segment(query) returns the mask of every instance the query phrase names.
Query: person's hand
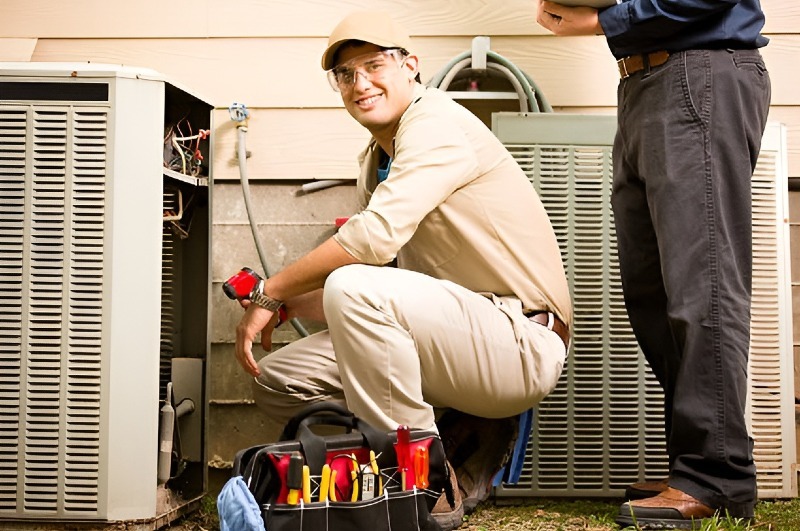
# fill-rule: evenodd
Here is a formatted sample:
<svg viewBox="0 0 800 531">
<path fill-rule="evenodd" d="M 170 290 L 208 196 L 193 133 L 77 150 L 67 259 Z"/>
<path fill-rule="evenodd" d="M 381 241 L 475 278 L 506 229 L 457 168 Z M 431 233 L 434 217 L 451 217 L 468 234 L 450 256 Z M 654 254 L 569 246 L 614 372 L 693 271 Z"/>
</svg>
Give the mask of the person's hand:
<svg viewBox="0 0 800 531">
<path fill-rule="evenodd" d="M 255 304 L 251 304 L 250 301 L 245 300 L 240 303 L 245 309 L 245 313 L 236 328 L 235 354 L 238 361 L 245 371 L 255 377 L 259 376 L 260 371 L 252 353 L 252 344 L 257 334 L 261 332 L 261 345 L 267 351 L 271 350 L 272 345 L 271 340 L 272 333 L 278 321 L 278 313 L 269 311 Z"/>
<path fill-rule="evenodd" d="M 537 0 L 537 22 L 555 35 L 564 36 L 602 35 L 604 30 L 600 24 L 597 9 L 591 7 L 579 6 L 575 7 L 565 6 L 548 0 Z"/>
</svg>

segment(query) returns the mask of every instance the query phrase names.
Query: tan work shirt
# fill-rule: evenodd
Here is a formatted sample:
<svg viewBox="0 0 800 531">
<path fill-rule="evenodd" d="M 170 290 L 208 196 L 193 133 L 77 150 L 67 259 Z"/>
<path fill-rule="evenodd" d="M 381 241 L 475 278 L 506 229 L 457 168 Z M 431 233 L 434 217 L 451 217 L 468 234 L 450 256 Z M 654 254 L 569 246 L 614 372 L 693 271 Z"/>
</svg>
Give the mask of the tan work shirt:
<svg viewBox="0 0 800 531">
<path fill-rule="evenodd" d="M 559 248 L 550 221 L 536 192 L 519 166 L 500 142 L 479 119 L 440 90 L 418 84 L 411 104 L 401 118 L 394 142 L 394 157 L 388 177 L 382 184 L 377 184 L 377 171 L 381 149 L 373 139 L 359 158 L 361 173 L 357 182 L 359 200 L 363 210 L 349 219 L 334 237 L 346 251 L 364 263 L 382 266 L 397 257 L 399 267 L 455 282 L 473 291 L 520 298 L 524 309 L 553 311 L 569 326 L 572 320 L 572 306 Z"/>
</svg>

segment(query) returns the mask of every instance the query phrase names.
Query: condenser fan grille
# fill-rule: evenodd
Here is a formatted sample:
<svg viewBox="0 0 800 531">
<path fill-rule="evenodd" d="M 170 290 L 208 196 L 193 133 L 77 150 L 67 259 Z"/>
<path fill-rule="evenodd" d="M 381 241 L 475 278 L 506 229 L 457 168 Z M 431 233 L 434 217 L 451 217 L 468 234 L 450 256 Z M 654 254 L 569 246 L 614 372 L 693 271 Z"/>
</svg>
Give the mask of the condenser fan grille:
<svg viewBox="0 0 800 531">
<path fill-rule="evenodd" d="M 493 129 L 536 188 L 549 215 L 560 246 L 574 304 L 574 331 L 572 349 L 558 386 L 538 407 L 519 484 L 500 487 L 498 495 L 519 496 L 563 495 L 620 496 L 627 484 L 646 478 L 664 478 L 668 469 L 663 431 L 663 394 L 638 348 L 627 317 L 622 295 L 610 197 L 612 177 L 611 154 L 616 125 L 614 116 L 498 113 L 493 116 Z M 792 391 L 791 308 L 788 298 L 786 215 L 785 131 L 777 124 L 767 128 L 753 181 L 753 290 L 749 420 L 754 439 L 760 497 L 784 497 L 798 492 L 792 472 L 795 460 L 793 395 Z"/>
</svg>

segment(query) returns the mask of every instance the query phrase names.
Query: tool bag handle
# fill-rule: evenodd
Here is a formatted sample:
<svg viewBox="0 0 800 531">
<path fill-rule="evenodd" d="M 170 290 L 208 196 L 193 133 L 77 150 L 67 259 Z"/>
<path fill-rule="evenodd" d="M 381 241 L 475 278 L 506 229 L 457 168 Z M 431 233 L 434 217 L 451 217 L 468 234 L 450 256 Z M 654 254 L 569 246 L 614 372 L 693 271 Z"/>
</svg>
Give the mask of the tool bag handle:
<svg viewBox="0 0 800 531">
<path fill-rule="evenodd" d="M 393 444 L 388 434 L 380 431 L 367 423 L 339 404 L 334 402 L 320 402 L 311 405 L 289 420 L 281 436 L 281 440 L 299 440 L 307 463 L 314 474 L 319 473 L 326 461 L 327 451 L 327 446 L 324 438 L 316 434 L 311 430 L 311 426 L 316 425 L 339 426 L 347 428 L 348 433 L 355 429 L 361 434 L 364 440 L 363 444 L 377 454 L 392 455 Z"/>
</svg>

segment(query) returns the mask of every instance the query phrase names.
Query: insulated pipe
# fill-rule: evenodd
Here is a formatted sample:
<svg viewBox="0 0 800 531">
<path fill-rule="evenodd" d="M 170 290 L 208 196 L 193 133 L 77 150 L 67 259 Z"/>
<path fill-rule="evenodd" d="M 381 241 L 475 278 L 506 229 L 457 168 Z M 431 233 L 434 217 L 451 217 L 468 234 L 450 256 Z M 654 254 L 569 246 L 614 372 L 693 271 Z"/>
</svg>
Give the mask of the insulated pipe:
<svg viewBox="0 0 800 531">
<path fill-rule="evenodd" d="M 552 112 L 552 108 L 544 97 L 536 84 L 530 76 L 523 72 L 515 65 L 500 55 L 491 51 L 487 51 L 487 66 L 489 59 L 507 68 L 520 83 L 526 96 L 532 110 L 536 112 Z M 454 58 L 429 81 L 428 85 L 439 88 L 444 78 L 466 58 L 471 63 L 471 51 L 466 51 Z"/>
<path fill-rule="evenodd" d="M 520 100 L 520 112 L 526 112 L 530 110 L 538 110 L 538 106 L 533 105 L 529 107 L 529 102 L 524 88 L 522 84 L 512 71 L 505 66 L 497 63 L 487 62 L 487 68 L 496 70 L 504 74 L 515 90 Z M 442 81 L 438 88 L 444 91 L 448 89 L 451 83 L 458 73 L 471 63 L 471 59 L 465 59 L 455 64 L 449 71 Z"/>
</svg>

